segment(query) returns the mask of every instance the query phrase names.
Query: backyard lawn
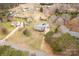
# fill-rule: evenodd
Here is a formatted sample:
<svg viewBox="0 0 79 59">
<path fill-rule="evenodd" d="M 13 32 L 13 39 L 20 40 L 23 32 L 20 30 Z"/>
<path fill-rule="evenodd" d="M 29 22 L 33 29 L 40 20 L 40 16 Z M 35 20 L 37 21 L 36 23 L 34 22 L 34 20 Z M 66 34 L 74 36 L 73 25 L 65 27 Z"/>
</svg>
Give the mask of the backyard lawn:
<svg viewBox="0 0 79 59">
<path fill-rule="evenodd" d="M 22 48 L 27 48 L 25 49 L 29 48 L 34 50 L 42 48 L 41 47 L 41 46 L 43 38 L 43 34 L 39 32 L 32 30 L 34 29 L 30 26 L 29 26 L 25 27 L 25 28 L 15 32 L 12 36 L 7 39 L 6 41 L 9 42 L 10 46 L 12 44 L 16 44 L 14 45 L 18 46 Z M 26 28 L 30 33 L 29 37 L 28 35 L 24 35 L 23 32 Z M 26 33 L 28 33 L 27 30 Z"/>
</svg>

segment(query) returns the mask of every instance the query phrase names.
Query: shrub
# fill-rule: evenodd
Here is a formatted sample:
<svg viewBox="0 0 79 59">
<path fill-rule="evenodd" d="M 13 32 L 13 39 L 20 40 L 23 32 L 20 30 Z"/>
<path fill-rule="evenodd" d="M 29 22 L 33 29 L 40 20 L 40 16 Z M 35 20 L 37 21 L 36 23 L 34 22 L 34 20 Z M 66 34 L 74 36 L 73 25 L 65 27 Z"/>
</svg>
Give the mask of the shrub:
<svg viewBox="0 0 79 59">
<path fill-rule="evenodd" d="M 45 35 L 45 39 L 49 41 L 52 39 L 52 35 L 55 33 L 52 31 L 50 31 Z"/>
<path fill-rule="evenodd" d="M 53 3 L 40 3 L 40 5 L 53 5 Z"/>
<path fill-rule="evenodd" d="M 23 32 L 24 35 L 26 36 L 30 36 L 31 34 L 29 30 L 25 29 Z"/>
<path fill-rule="evenodd" d="M 8 30 L 4 27 L 1 27 L 0 29 L 3 35 L 4 34 L 8 34 Z"/>
<path fill-rule="evenodd" d="M 56 9 L 55 14 L 59 16 L 60 16 L 64 14 L 68 14 L 72 16 L 71 17 L 70 19 L 72 19 L 76 17 L 79 13 L 79 12 L 62 12 L 64 13 L 60 12 L 58 11 L 60 10 Z"/>
</svg>

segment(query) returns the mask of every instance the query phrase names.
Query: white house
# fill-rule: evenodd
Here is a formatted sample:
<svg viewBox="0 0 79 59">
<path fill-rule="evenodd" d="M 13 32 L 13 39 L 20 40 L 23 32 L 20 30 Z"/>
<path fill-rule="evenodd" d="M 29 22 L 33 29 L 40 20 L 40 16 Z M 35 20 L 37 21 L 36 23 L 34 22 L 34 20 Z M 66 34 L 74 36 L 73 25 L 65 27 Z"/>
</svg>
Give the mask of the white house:
<svg viewBox="0 0 79 59">
<path fill-rule="evenodd" d="M 48 24 L 44 23 L 39 23 L 41 24 L 36 24 L 34 25 L 34 29 L 42 32 L 46 30 L 49 26 Z"/>
</svg>

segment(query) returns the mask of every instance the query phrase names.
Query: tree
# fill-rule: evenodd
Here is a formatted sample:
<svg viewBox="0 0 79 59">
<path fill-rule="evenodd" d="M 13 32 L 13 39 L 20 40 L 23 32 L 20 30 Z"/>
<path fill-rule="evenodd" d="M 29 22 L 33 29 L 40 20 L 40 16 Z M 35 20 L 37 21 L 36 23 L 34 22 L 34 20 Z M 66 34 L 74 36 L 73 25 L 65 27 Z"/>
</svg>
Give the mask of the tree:
<svg viewBox="0 0 79 59">
<path fill-rule="evenodd" d="M 78 51 L 78 49 L 75 38 L 73 37 L 69 34 L 68 33 L 62 34 L 63 35 L 57 38 L 53 37 L 52 33 L 51 36 L 49 33 L 51 32 L 47 33 L 45 37 L 45 41 L 51 46 L 54 53 L 56 54 L 69 55 L 79 55 L 79 53 L 77 53 Z M 68 52 L 69 52 L 69 53 L 68 54 Z"/>
</svg>

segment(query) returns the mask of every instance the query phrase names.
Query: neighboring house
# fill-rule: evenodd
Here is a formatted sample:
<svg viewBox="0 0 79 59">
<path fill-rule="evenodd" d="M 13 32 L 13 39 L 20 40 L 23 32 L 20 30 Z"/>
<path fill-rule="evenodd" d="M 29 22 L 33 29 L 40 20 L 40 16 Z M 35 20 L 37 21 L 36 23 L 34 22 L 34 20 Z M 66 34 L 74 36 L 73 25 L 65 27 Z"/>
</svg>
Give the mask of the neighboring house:
<svg viewBox="0 0 79 59">
<path fill-rule="evenodd" d="M 62 24 L 59 28 L 59 30 L 63 33 L 68 33 L 72 36 L 76 36 L 74 37 L 79 38 L 79 32 L 71 31 L 65 26 L 63 25 Z"/>
<path fill-rule="evenodd" d="M 45 28 L 46 30 L 49 26 L 49 25 L 45 23 L 42 23 L 34 25 L 34 29 L 38 31 L 42 31 L 41 32 L 45 31 Z"/>
</svg>

